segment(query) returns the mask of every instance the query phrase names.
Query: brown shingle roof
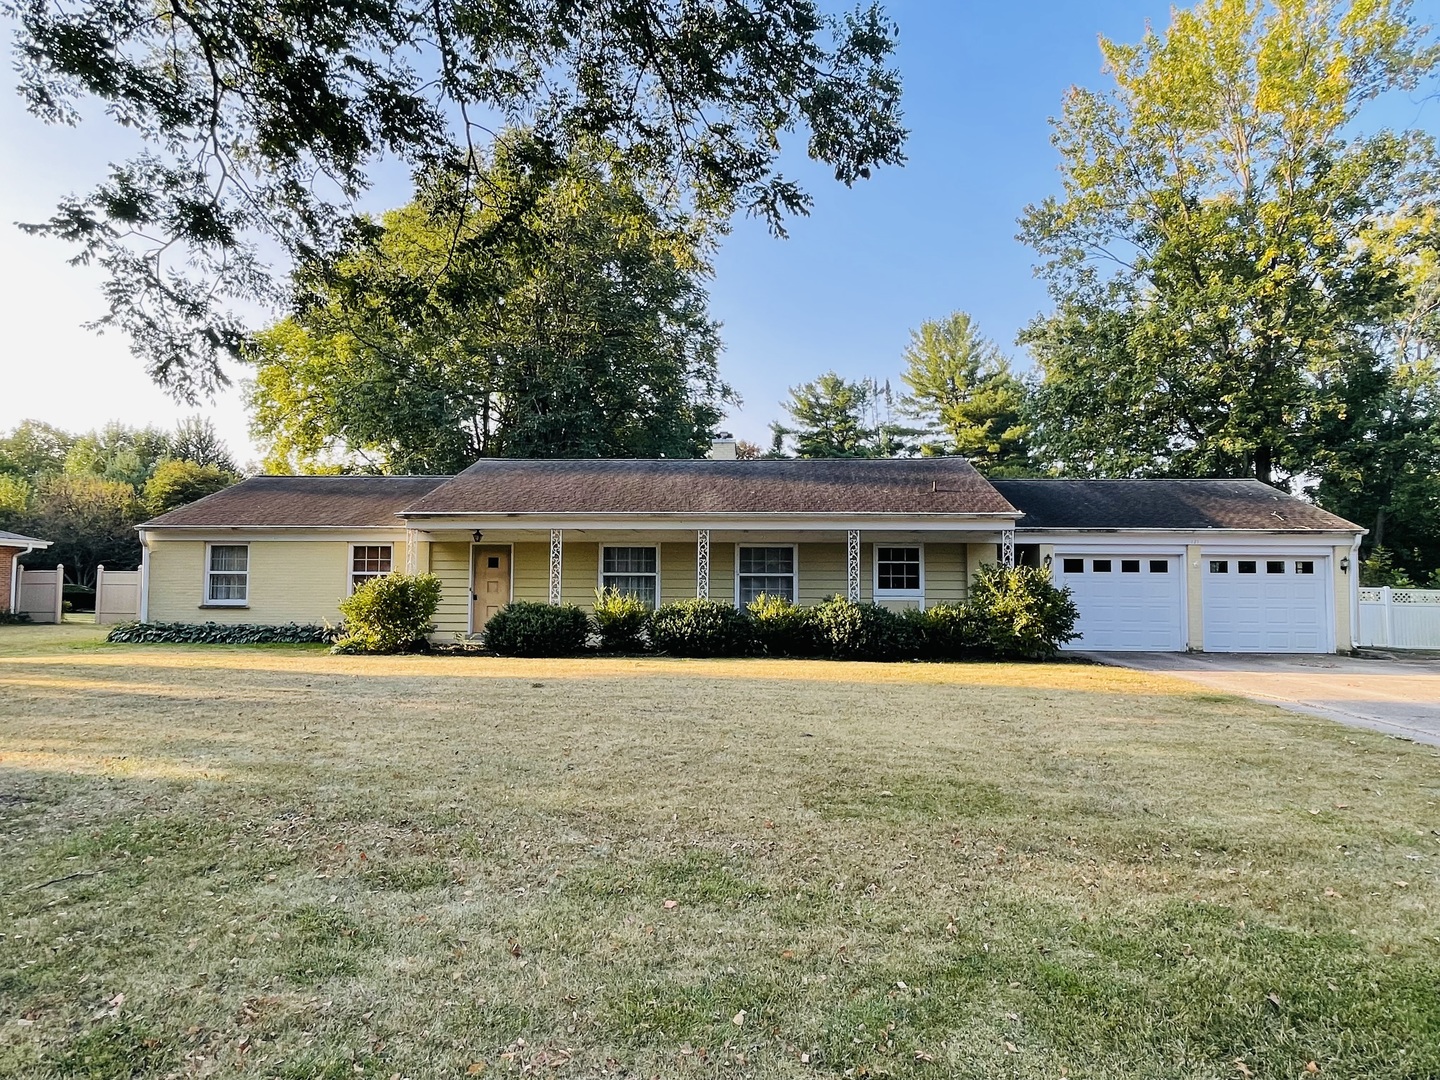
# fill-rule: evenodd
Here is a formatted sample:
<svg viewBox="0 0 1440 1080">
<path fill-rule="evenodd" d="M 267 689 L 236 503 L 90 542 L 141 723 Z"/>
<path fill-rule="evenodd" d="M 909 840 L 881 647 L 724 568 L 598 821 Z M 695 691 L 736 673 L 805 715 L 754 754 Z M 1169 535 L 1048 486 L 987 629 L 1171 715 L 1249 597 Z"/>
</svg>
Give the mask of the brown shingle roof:
<svg viewBox="0 0 1440 1080">
<path fill-rule="evenodd" d="M 1082 529 L 1225 529 L 1277 531 L 1360 530 L 1357 526 L 1313 505 L 1255 480 L 996 480 L 993 485 L 1025 515 L 1017 524 L 1017 528 Z"/>
<path fill-rule="evenodd" d="M 485 459 L 405 508 L 406 516 L 484 513 L 593 514 L 618 513 L 709 514 L 789 513 L 1014 514 L 1014 510 L 968 462 L 959 458 L 922 459 L 732 460 L 627 459 L 541 460 Z"/>
<path fill-rule="evenodd" d="M 449 478 L 441 477 L 407 476 L 256 476 L 145 522 L 141 527 L 228 527 L 251 526 L 290 527 L 404 527 L 396 512 Z"/>
</svg>

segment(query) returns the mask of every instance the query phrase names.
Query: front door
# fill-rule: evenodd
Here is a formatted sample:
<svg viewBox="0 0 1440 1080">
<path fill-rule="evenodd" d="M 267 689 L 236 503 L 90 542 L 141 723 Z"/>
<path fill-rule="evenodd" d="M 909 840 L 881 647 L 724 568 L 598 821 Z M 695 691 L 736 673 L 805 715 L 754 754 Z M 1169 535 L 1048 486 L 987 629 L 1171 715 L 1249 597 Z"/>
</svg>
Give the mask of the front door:
<svg viewBox="0 0 1440 1080">
<path fill-rule="evenodd" d="M 474 566 L 473 570 L 472 617 L 472 628 L 477 634 L 494 614 L 509 603 L 511 586 L 510 547 L 478 546 L 473 549 Z"/>
</svg>

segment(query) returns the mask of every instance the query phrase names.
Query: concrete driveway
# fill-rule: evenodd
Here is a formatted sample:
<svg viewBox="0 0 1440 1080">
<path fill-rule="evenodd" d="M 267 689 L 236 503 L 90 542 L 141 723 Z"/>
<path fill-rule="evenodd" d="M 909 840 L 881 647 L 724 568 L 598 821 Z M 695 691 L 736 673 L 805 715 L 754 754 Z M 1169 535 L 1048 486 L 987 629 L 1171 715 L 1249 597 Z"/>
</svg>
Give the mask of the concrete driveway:
<svg viewBox="0 0 1440 1080">
<path fill-rule="evenodd" d="M 1440 659 L 1366 659 L 1337 656 L 1302 656 L 1140 653 L 1089 653 L 1099 662 L 1146 671 L 1170 674 L 1224 692 L 1236 694 L 1301 713 L 1310 714 L 1440 747 Z"/>
</svg>

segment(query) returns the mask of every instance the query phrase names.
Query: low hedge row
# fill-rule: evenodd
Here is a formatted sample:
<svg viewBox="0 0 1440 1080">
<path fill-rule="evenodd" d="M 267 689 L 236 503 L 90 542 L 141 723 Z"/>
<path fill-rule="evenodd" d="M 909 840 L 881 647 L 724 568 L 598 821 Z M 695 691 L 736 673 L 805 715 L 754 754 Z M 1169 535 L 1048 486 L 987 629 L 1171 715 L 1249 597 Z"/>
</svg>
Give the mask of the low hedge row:
<svg viewBox="0 0 1440 1080">
<path fill-rule="evenodd" d="M 179 643 L 188 644 L 287 644 L 330 643 L 340 634 L 339 628 L 321 625 L 291 623 L 284 625 L 159 622 L 131 622 L 115 625 L 105 639 L 110 642 L 137 644 Z"/>
<path fill-rule="evenodd" d="M 1060 646 L 1074 639 L 1078 613 L 1067 590 L 1055 588 L 1045 571 L 1021 567 L 1010 569 L 988 567 L 978 574 L 968 603 L 897 612 L 872 603 L 854 603 L 838 595 L 814 607 L 798 607 L 781 598 L 762 596 L 744 610 L 723 602 L 696 599 L 663 605 L 648 614 L 634 599 L 598 594 L 594 616 L 575 606 L 514 602 L 492 617 L 483 634 L 483 645 L 498 654 L 530 657 L 575 655 L 595 642 L 602 651 L 652 651 L 684 657 L 773 656 L 876 660 L 1042 659 L 1054 655 Z"/>
</svg>

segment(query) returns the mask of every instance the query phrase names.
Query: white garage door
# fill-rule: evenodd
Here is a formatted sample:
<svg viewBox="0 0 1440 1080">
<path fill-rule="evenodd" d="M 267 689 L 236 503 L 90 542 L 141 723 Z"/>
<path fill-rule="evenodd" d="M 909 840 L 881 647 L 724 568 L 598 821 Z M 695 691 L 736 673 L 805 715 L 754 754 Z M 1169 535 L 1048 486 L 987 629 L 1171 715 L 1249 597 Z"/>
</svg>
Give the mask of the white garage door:
<svg viewBox="0 0 1440 1080">
<path fill-rule="evenodd" d="M 1166 651 L 1182 651 L 1185 646 L 1182 599 L 1184 583 L 1182 560 L 1177 556 L 1121 554 L 1090 555 L 1056 553 L 1054 561 L 1056 584 L 1070 588 L 1079 611 L 1077 629 L 1082 636 L 1067 647 L 1072 649 Z"/>
<path fill-rule="evenodd" d="M 1259 555 L 1210 555 L 1203 558 L 1204 647 L 1206 651 L 1312 653 L 1329 651 L 1328 560 L 1321 558 L 1278 558 Z"/>
</svg>

